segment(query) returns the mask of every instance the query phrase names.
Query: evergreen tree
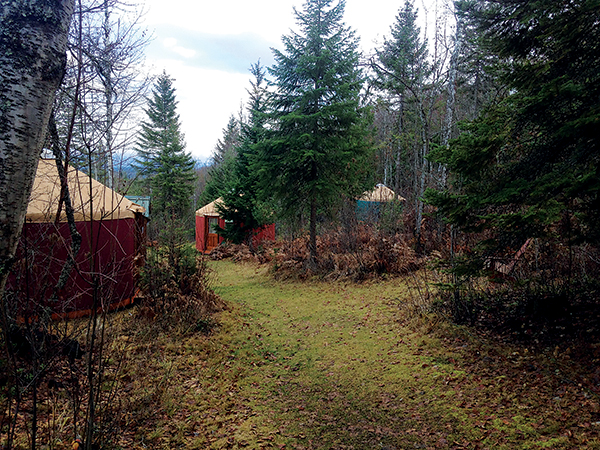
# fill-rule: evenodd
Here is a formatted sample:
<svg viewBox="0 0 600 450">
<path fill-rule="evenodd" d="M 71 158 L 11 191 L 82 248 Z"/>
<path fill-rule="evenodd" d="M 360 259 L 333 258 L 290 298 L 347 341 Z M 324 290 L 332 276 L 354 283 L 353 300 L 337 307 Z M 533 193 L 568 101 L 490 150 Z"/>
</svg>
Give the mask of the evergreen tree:
<svg viewBox="0 0 600 450">
<path fill-rule="evenodd" d="M 421 41 L 419 28 L 416 23 L 417 19 L 417 12 L 414 8 L 411 0 L 406 0 L 403 8 L 399 12 L 394 23 L 391 28 L 391 39 L 385 39 L 382 49 L 377 52 L 377 56 L 373 68 L 375 73 L 374 84 L 379 88 L 395 95 L 402 102 L 407 93 L 415 93 L 423 84 L 430 70 L 427 61 L 427 43 Z"/>
<path fill-rule="evenodd" d="M 455 5 L 455 14 L 457 22 L 457 28 L 456 32 L 461 34 L 456 39 L 460 44 L 461 48 L 458 54 L 456 83 L 457 95 L 457 120 L 473 120 L 493 102 L 497 102 L 500 99 L 506 97 L 506 83 L 498 75 L 501 67 L 499 55 L 488 51 L 483 43 L 484 38 L 475 22 L 469 18 L 469 11 L 476 0 L 456 0 Z"/>
<path fill-rule="evenodd" d="M 190 206 L 190 199 L 193 193 L 195 177 L 194 167 L 195 163 L 190 154 L 185 151 L 184 137 L 180 129 L 179 116 L 176 111 L 177 103 L 172 79 L 164 71 L 156 81 L 146 111 L 149 120 L 142 122 L 137 145 L 137 151 L 136 166 L 141 173 L 142 179 L 152 197 L 152 204 L 156 215 L 165 214 L 181 218 L 189 212 Z"/>
<path fill-rule="evenodd" d="M 258 197 L 257 187 L 258 177 L 256 169 L 256 159 L 257 145 L 265 139 L 268 101 L 268 92 L 266 88 L 265 70 L 259 62 L 251 66 L 250 70 L 254 78 L 251 82 L 251 87 L 248 91 L 249 101 L 247 106 L 248 122 L 241 124 L 240 144 L 237 150 L 235 162 L 233 169 L 233 181 L 228 189 L 223 195 L 224 204 L 219 209 L 220 214 L 226 221 L 226 226 L 222 233 L 225 238 L 236 243 L 247 242 L 252 250 L 252 231 L 265 224 L 266 217 L 265 208 Z"/>
<path fill-rule="evenodd" d="M 236 118 L 232 115 L 229 119 L 228 123 L 225 129 L 223 129 L 223 138 L 218 141 L 213 152 L 213 166 L 217 166 L 236 155 L 240 141 L 241 125 L 241 120 Z"/>
<path fill-rule="evenodd" d="M 365 189 L 365 160 L 370 153 L 366 138 L 367 133 L 364 116 L 359 109 L 359 95 L 364 79 L 359 66 L 358 42 L 354 32 L 344 26 L 343 17 L 345 2 L 340 0 L 334 5 L 332 0 L 306 0 L 302 11 L 294 10 L 300 31 L 283 37 L 284 51 L 274 50 L 275 64 L 270 70 L 276 87 L 272 117 L 274 124 L 271 136 L 262 147 L 260 169 L 262 191 L 275 196 L 281 203 L 283 212 L 289 216 L 308 211 L 310 228 L 310 261 L 313 266 L 317 258 L 316 236 L 318 210 L 326 211 L 337 207 L 344 194 L 351 197 Z"/>
<path fill-rule="evenodd" d="M 394 190 L 398 193 L 403 182 L 402 164 L 412 160 L 413 187 L 416 216 L 415 233 L 420 244 L 421 225 L 423 214 L 422 194 L 424 193 L 428 168 L 427 156 L 429 152 L 429 119 L 424 101 L 425 95 L 425 81 L 431 72 L 431 68 L 427 61 L 427 43 L 421 41 L 419 28 L 417 24 L 417 13 L 411 0 L 406 0 L 391 28 L 391 39 L 386 38 L 382 47 L 377 53 L 371 65 L 374 72 L 373 85 L 388 94 L 388 101 L 397 116 L 393 142 L 395 147 L 392 151 L 392 159 L 395 164 L 390 164 L 389 172 L 394 172 Z"/>
<path fill-rule="evenodd" d="M 494 238 L 484 246 L 488 253 L 499 253 L 508 247 L 517 248 L 529 237 L 547 238 L 552 234 L 564 237 L 569 244 L 584 241 L 600 244 L 600 138 L 598 133 L 600 86 L 600 2 L 596 0 L 565 2 L 495 0 L 472 3 L 468 14 L 483 35 L 484 50 L 495 55 L 503 61 L 503 80 L 510 87 L 511 95 L 490 108 L 480 118 L 465 126 L 465 131 L 449 150 L 439 152 L 438 159 L 447 164 L 454 174 L 454 191 L 428 192 L 428 198 L 452 222 L 469 231 L 492 230 Z"/>
<path fill-rule="evenodd" d="M 240 142 L 240 121 L 232 115 L 227 125 L 223 130 L 223 138 L 218 140 L 213 153 L 211 166 L 209 170 L 207 183 L 204 191 L 202 195 L 202 203 L 207 204 L 222 196 L 233 188 L 234 179 L 235 163 Z"/>
</svg>

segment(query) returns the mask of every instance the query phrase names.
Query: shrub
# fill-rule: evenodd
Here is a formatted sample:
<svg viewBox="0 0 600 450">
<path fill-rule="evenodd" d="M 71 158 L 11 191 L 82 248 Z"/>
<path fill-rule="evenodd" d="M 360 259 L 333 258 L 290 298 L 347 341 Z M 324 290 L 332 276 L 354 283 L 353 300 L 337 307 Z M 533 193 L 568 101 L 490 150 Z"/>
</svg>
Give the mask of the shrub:
<svg viewBox="0 0 600 450">
<path fill-rule="evenodd" d="M 313 275 L 325 276 L 329 278 L 348 278 L 358 281 L 377 275 L 390 274 L 395 275 L 408 273 L 416 270 L 423 266 L 425 259 L 417 256 L 403 235 L 384 232 L 376 227 L 365 224 L 358 224 L 352 227 L 338 227 L 321 233 L 317 240 L 319 258 L 317 272 L 313 273 L 307 267 L 308 255 L 308 237 L 304 236 L 291 241 L 284 241 L 273 256 L 272 268 L 278 277 L 305 277 Z"/>
<path fill-rule="evenodd" d="M 141 272 L 141 287 L 143 295 L 140 311 L 140 316 L 152 322 L 160 329 L 167 329 L 184 333 L 200 328 L 205 331 L 207 323 L 212 323 L 210 317 L 213 313 L 223 309 L 225 305 L 210 287 L 210 272 L 204 259 L 185 238 L 185 231 L 174 222 L 166 226 L 156 245 L 150 248 L 145 266 Z"/>
</svg>

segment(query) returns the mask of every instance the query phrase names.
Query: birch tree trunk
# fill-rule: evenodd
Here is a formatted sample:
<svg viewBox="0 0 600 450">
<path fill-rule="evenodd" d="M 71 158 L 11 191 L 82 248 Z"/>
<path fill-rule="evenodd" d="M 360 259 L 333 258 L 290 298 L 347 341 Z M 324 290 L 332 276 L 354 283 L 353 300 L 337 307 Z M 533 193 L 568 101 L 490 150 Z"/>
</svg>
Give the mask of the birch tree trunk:
<svg viewBox="0 0 600 450">
<path fill-rule="evenodd" d="M 448 148 L 452 132 L 452 128 L 454 123 L 454 112 L 456 93 L 456 82 L 458 70 L 458 62 L 462 49 L 462 25 L 461 20 L 457 15 L 456 20 L 456 28 L 454 49 L 451 57 L 448 75 L 448 95 L 446 105 L 446 112 L 441 145 Z M 442 165 L 440 168 L 441 175 L 440 180 L 440 188 L 444 189 L 447 185 L 447 173 L 446 166 Z"/>
<path fill-rule="evenodd" d="M 74 0 L 0 0 L 0 295 L 1 297 L 20 236 L 38 160 L 46 135 L 48 122 L 56 91 L 63 77 L 66 60 L 67 36 L 73 8 Z"/>
</svg>

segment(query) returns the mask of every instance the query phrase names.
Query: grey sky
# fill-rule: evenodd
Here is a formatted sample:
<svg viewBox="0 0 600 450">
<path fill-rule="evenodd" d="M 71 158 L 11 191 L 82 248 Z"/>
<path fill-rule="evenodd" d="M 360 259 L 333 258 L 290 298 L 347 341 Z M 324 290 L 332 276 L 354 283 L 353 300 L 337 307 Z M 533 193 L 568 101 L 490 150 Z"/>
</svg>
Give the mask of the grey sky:
<svg viewBox="0 0 600 450">
<path fill-rule="evenodd" d="M 164 70 L 174 79 L 183 131 L 186 136 L 187 148 L 195 157 L 205 160 L 209 158 L 230 116 L 239 112 L 240 108 L 246 101 L 250 78 L 249 67 L 259 59 L 266 67 L 273 63 L 271 47 L 281 48 L 281 36 L 296 28 L 293 7 L 301 8 L 303 2 L 299 0 L 223 0 L 219 1 L 193 0 L 147 0 L 145 4 L 147 11 L 145 26 L 154 33 L 155 38 L 147 50 L 147 63 L 153 73 L 160 73 Z M 361 40 L 363 51 L 371 52 L 375 41 L 381 41 L 383 36 L 387 35 L 404 0 L 346 0 L 345 23 L 356 31 Z M 430 22 L 437 2 L 439 12 L 448 0 L 414 0 L 423 18 L 427 16 Z"/>
</svg>

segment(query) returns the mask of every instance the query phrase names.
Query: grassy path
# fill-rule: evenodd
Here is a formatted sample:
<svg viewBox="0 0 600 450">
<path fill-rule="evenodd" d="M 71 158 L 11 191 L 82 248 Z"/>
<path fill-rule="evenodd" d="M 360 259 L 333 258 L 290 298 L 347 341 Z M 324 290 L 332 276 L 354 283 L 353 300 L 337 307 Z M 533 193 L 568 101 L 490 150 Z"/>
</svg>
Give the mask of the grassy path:
<svg viewBox="0 0 600 450">
<path fill-rule="evenodd" d="M 239 305 L 241 328 L 229 344 L 230 355 L 225 367 L 236 374 L 236 394 L 254 414 L 240 425 L 233 438 L 253 448 L 271 442 L 275 447 L 284 445 L 290 448 L 426 448 L 424 440 L 428 427 L 437 428 L 437 418 L 441 413 L 431 399 L 437 398 L 441 404 L 445 395 L 438 392 L 425 392 L 421 373 L 423 364 L 435 364 L 427 358 L 423 359 L 421 346 L 429 346 L 427 340 L 417 341 L 395 322 L 396 300 L 407 293 L 401 282 L 360 286 L 322 283 L 299 284 L 274 282 L 251 266 L 235 265 L 226 262 L 217 264 L 218 293 L 231 304 Z M 454 371 L 446 361 L 439 361 L 427 385 L 434 379 L 446 377 Z M 415 401 L 428 403 L 429 414 L 424 418 L 421 410 L 411 410 Z M 436 432 L 431 428 L 427 441 L 443 441 L 447 432 Z"/>
<path fill-rule="evenodd" d="M 497 350 L 475 356 L 481 360 L 466 362 L 466 355 L 478 354 L 469 341 L 458 337 L 441 339 L 398 323 L 398 301 L 407 294 L 401 280 L 357 286 L 352 284 L 274 282 L 259 267 L 223 261 L 214 264 L 217 291 L 232 307 L 219 316 L 220 328 L 207 338 L 195 337 L 170 350 L 186 357 L 174 369 L 177 381 L 168 396 L 163 396 L 166 413 L 163 427 L 152 438 L 172 436 L 168 442 L 188 448 L 209 449 L 269 448 L 304 449 L 430 449 L 599 448 L 597 439 L 584 441 L 577 436 L 578 411 L 564 407 L 556 399 L 556 391 L 564 387 L 556 383 L 535 384 L 536 373 L 523 372 L 516 380 L 503 374 L 503 365 L 527 364 L 527 360 L 513 355 L 508 360 Z M 582 392 L 565 387 L 561 396 L 574 396 L 569 404 L 584 404 Z"/>
<path fill-rule="evenodd" d="M 418 381 L 414 375 L 422 359 L 415 354 L 414 344 L 403 339 L 403 333 L 393 320 L 389 300 L 404 295 L 406 289 L 400 284 L 372 285 L 362 287 L 320 283 L 308 284 L 276 283 L 259 274 L 248 278 L 247 267 L 225 264 L 218 266 L 220 286 L 217 290 L 226 300 L 242 306 L 244 331 L 240 341 L 233 343 L 232 359 L 252 367 L 238 386 L 261 419 L 252 421 L 255 427 L 263 423 L 271 424 L 277 432 L 274 437 L 277 443 L 304 448 L 391 448 L 399 442 L 418 444 L 421 438 L 417 433 L 414 440 L 405 432 L 416 428 L 419 418 L 407 416 L 404 398 L 421 394 Z"/>
</svg>

